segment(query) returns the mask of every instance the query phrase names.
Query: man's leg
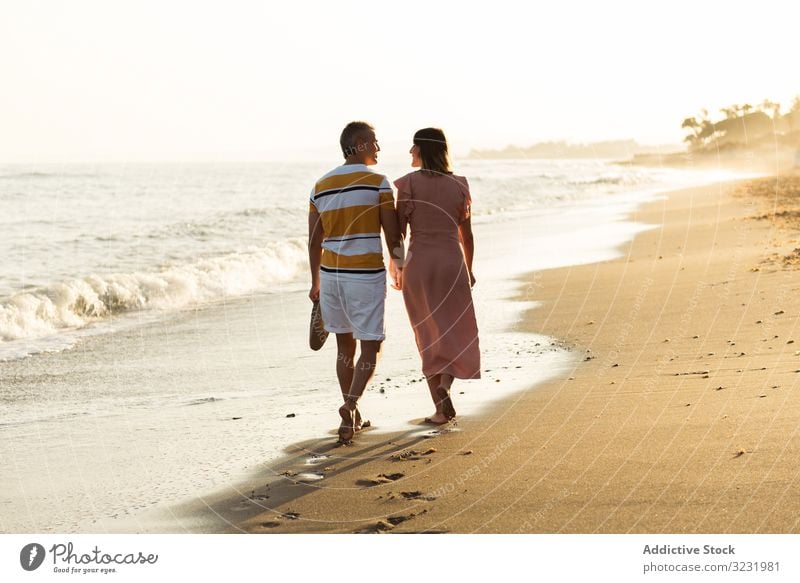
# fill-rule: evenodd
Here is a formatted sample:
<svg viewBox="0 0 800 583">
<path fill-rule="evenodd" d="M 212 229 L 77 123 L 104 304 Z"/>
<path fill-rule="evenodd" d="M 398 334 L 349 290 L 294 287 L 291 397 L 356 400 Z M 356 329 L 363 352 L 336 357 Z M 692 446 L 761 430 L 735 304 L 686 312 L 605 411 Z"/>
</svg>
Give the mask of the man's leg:
<svg viewBox="0 0 800 583">
<path fill-rule="evenodd" d="M 337 376 L 343 399 L 346 399 L 353 381 L 355 361 L 356 341 L 353 337 L 352 333 L 336 333 L 338 351 L 336 367 Z"/>
<path fill-rule="evenodd" d="M 358 400 L 365 390 L 367 385 L 374 375 L 378 358 L 380 352 L 382 341 L 360 340 L 361 353 L 355 368 L 354 374 L 349 393 L 349 400 Z"/>
<path fill-rule="evenodd" d="M 345 402 L 339 411 L 342 418 L 342 423 L 339 429 L 340 441 L 349 442 L 355 433 L 357 402 L 365 390 L 368 383 L 374 375 L 382 341 L 373 341 L 361 340 L 361 354 L 356 364 L 349 392 L 345 397 Z"/>
<path fill-rule="evenodd" d="M 355 355 L 357 343 L 353 337 L 352 333 L 340 333 L 336 335 L 337 339 L 337 363 L 336 367 L 338 380 L 343 400 L 346 400 L 353 381 L 355 362 Z M 359 411 L 356 409 L 355 427 L 356 431 L 360 430 L 362 426 L 362 419 Z"/>
</svg>

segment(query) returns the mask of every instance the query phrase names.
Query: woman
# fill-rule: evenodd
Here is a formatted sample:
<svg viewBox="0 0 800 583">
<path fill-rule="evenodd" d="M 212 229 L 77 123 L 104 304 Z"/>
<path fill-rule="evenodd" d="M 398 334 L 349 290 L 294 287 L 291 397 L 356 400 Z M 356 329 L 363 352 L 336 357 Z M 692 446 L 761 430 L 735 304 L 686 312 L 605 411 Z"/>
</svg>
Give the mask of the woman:
<svg viewBox="0 0 800 583">
<path fill-rule="evenodd" d="M 475 279 L 472 270 L 474 247 L 470 216 L 471 199 L 466 178 L 452 173 L 445 134 L 438 128 L 425 128 L 415 134 L 411 151 L 412 167 L 421 169 L 398 179 L 395 183 L 398 190 L 397 209 L 402 235 L 406 236 L 406 228 L 410 225 L 411 239 L 405 267 L 402 271 L 402 292 L 422 361 L 422 366 L 436 409 L 435 414 L 424 421 L 434 424 L 445 424 L 457 415 L 449 393 L 454 379 L 480 379 L 480 358 L 478 333 L 471 292 Z"/>
</svg>

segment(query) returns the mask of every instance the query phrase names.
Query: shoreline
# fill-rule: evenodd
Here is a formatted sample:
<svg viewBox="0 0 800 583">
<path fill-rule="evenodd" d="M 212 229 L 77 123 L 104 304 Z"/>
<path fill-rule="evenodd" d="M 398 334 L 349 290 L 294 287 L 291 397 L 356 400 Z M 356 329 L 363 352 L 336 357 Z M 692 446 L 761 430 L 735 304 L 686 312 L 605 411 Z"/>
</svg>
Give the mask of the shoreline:
<svg viewBox="0 0 800 583">
<path fill-rule="evenodd" d="M 8 419 L 23 422 L 5 425 L 2 453 L 16 463 L 3 482 L 8 509 L 1 529 L 8 532 L 218 532 L 235 528 L 208 512 L 202 501 L 220 496 L 242 497 L 242 486 L 262 474 L 273 480 L 281 473 L 287 446 L 335 434 L 339 394 L 332 371 L 335 343 L 315 354 L 307 349 L 308 304 L 304 288 L 288 286 L 283 292 L 231 298 L 150 319 L 145 311 L 133 314 L 130 328 L 115 318 L 115 333 L 90 335 L 70 349 L 1 363 L 10 405 Z M 562 206 L 479 222 L 474 228 L 481 242 L 475 262 L 482 280 L 474 296 L 482 338 L 485 383 L 464 383 L 457 388 L 458 411 L 464 417 L 481 414 L 492 402 L 524 390 L 531 382 L 550 379 L 574 357 L 552 338 L 511 330 L 529 304 L 513 301 L 521 286 L 516 278 L 526 269 L 592 262 L 614 257 L 620 244 L 645 227 L 625 220 L 631 207 L 656 195 L 652 183 L 667 179 L 656 172 L 642 182 L 650 186 L 600 195 L 579 189 L 584 201 L 563 201 Z M 372 440 L 395 431 L 417 440 L 432 428 L 419 425 L 431 402 L 421 390 L 418 357 L 400 295 L 393 295 L 387 305 L 387 322 L 391 330 L 378 373 L 362 409 L 375 424 L 366 435 Z M 328 473 L 307 454 L 292 471 L 313 482 Z M 504 260 L 517 254 L 522 240 L 527 251 L 524 264 Z M 184 512 L 185 504 L 200 506 L 199 513 Z M 53 500 L 58 500 L 58 512 L 47 511 Z M 671 178 L 680 184 L 690 179 L 684 175 Z M 57 455 L 52 443 L 66 444 Z M 267 485 L 256 482 L 250 492 Z"/>
<path fill-rule="evenodd" d="M 800 358 L 775 343 L 792 335 L 795 320 L 773 316 L 769 326 L 779 338 L 770 343 L 753 323 L 736 330 L 717 330 L 739 308 L 733 300 L 762 276 L 784 292 L 761 300 L 783 303 L 782 314 L 796 313 L 797 301 L 787 292 L 792 272 L 784 270 L 765 272 L 758 266 L 776 228 L 748 218 L 761 209 L 757 200 L 731 196 L 746 181 L 676 191 L 640 206 L 627 220 L 658 225 L 635 236 L 617 260 L 536 272 L 522 280 L 528 289 L 520 299 L 540 302 L 522 321 L 521 329 L 558 338 L 585 358 L 569 373 L 487 407 L 479 416 L 463 418 L 455 429 L 425 437 L 414 431 L 379 437 L 364 433 L 351 448 L 336 448 L 326 439 L 300 443 L 268 479 L 252 479 L 252 490 L 235 501 L 227 497 L 206 499 L 217 527 L 227 523 L 231 532 L 797 532 L 795 502 L 783 498 L 800 476 L 789 461 L 800 449 L 798 409 L 789 405 L 800 378 L 788 366 L 800 367 Z M 298 469 L 317 454 L 324 479 L 310 478 Z M 712 292 L 725 286 L 726 312 L 709 318 L 710 310 L 720 299 Z M 735 356 L 763 340 L 772 353 Z M 734 507 L 769 509 L 756 520 Z M 761 496 L 751 496 L 746 487 L 765 475 L 772 477 L 757 483 Z M 728 370 L 731 358 L 745 358 L 749 366 Z M 768 320 L 767 310 L 744 304 L 747 311 L 758 309 L 762 324 Z M 769 382 L 757 377 L 763 370 L 777 369 Z M 642 333 L 640 322 L 655 322 L 657 328 Z M 183 507 L 188 514 L 198 511 L 196 504 Z M 767 505 L 772 493 L 782 504 Z M 771 430 L 758 440 L 759 428 Z M 735 375 L 753 376 L 744 382 Z M 765 450 L 779 457 L 760 455 Z"/>
<path fill-rule="evenodd" d="M 513 415 L 515 406 L 525 406 L 526 394 L 567 377 L 585 355 L 561 331 L 570 327 L 562 322 L 548 335 L 538 334 L 538 317 L 542 315 L 546 276 L 552 271 L 586 269 L 624 259 L 621 252 L 636 235 L 654 230 L 662 216 L 639 220 L 642 204 L 658 204 L 665 193 L 631 193 L 606 202 L 571 208 L 567 214 L 552 213 L 481 225 L 480 272 L 476 300 L 486 370 L 482 381 L 456 383 L 454 394 L 461 421 L 454 431 L 437 438 L 433 427 L 420 424 L 429 404 L 416 369 L 417 357 L 401 302 L 390 301 L 387 310 L 392 330 L 381 365 L 363 409 L 376 425 L 364 434 L 364 448 L 334 448 L 337 393 L 331 386 L 332 345 L 321 355 L 307 350 L 307 313 L 303 290 L 238 298 L 133 327 L 108 336 L 93 336 L 74 349 L 2 364 L 17 390 L 28 391 L 33 414 L 54 410 L 48 394 L 97 395 L 80 417 L 50 421 L 40 427 L 7 428 L 5 451 L 18 463 L 7 479 L 6 503 L 28 510 L 6 516 L 4 530 L 66 532 L 242 532 L 241 525 L 269 508 L 290 508 L 307 493 L 322 493 L 346 467 L 369 467 L 407 447 L 425 453 L 440 441 L 464 438 L 493 445 L 468 457 L 473 463 L 450 480 L 435 482 L 429 491 L 417 490 L 423 499 L 451 497 L 462 483 L 473 482 L 481 470 L 490 472 L 524 442 L 524 434 L 509 432 L 504 420 L 472 436 L 473 424 L 497 415 Z M 372 529 L 381 518 L 363 514 L 356 495 L 353 516 L 342 516 L 346 524 L 319 529 L 349 532 Z M 386 481 L 377 474 L 409 473 L 395 468 L 352 478 L 335 489 L 347 491 Z M 52 442 L 67 443 L 78 460 L 90 451 L 92 463 L 68 468 L 49 446 Z M 531 247 L 525 269 L 538 268 L 532 275 L 500 260 L 517 254 L 521 239 Z M 293 509 L 275 513 L 254 532 L 283 532 L 282 516 Z M 61 498 L 57 514 L 43 510 L 57 493 L 51 474 L 72 494 Z M 442 456 L 428 453 L 402 462 L 448 466 Z M 524 325 L 524 313 L 534 306 L 534 323 Z M 293 529 L 315 528 L 305 519 Z M 90 516 L 78 510 L 88 505 L 96 509 Z M 118 409 L 111 414 L 106 406 L 112 402 Z"/>
</svg>

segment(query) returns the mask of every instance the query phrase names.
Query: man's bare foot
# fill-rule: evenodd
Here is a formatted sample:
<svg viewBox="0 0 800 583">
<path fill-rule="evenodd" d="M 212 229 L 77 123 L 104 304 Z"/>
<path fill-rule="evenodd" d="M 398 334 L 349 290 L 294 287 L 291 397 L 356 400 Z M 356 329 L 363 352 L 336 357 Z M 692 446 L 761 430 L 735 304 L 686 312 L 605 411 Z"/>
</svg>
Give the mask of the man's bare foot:
<svg viewBox="0 0 800 583">
<path fill-rule="evenodd" d="M 441 404 L 441 410 L 444 416 L 449 420 L 456 417 L 456 412 L 452 403 L 448 390 L 443 386 L 439 386 L 436 391 L 436 394 L 439 399 L 439 403 Z"/>
<path fill-rule="evenodd" d="M 362 417 L 358 408 L 356 408 L 355 413 L 355 420 L 354 425 L 355 433 L 363 429 L 367 428 L 371 426 L 371 422 L 368 420 L 362 420 Z"/>
<path fill-rule="evenodd" d="M 342 421 L 338 430 L 339 440 L 342 443 L 348 443 L 352 441 L 355 431 L 355 423 L 354 414 L 355 410 L 350 409 L 346 403 L 339 408 L 339 413 L 342 419 Z"/>
<path fill-rule="evenodd" d="M 433 415 L 425 418 L 423 422 L 427 424 L 436 425 L 443 425 L 448 423 L 449 419 L 441 412 L 438 412 Z"/>
</svg>

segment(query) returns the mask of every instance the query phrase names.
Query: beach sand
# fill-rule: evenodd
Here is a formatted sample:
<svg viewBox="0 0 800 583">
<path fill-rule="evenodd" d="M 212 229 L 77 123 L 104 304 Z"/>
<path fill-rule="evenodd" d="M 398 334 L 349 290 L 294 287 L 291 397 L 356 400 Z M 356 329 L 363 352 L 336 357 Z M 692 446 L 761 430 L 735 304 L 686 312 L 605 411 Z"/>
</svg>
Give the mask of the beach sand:
<svg viewBox="0 0 800 583">
<path fill-rule="evenodd" d="M 559 338 L 578 358 L 572 371 L 497 403 L 482 415 L 464 416 L 452 428 L 394 434 L 360 433 L 352 446 L 336 447 L 334 434 L 296 445 L 281 465 L 242 484 L 237 500 L 229 494 L 181 509 L 205 520 L 208 530 L 265 533 L 320 532 L 595 533 L 795 533 L 800 531 L 800 465 L 800 330 L 797 325 L 800 308 L 798 209 L 799 176 L 783 178 L 724 184 L 675 192 L 638 208 L 631 220 L 656 225 L 626 245 L 620 258 L 599 263 L 537 272 L 525 278 L 521 300 L 542 302 L 518 325 L 520 329 Z M 476 391 L 496 380 L 490 371 L 482 381 L 454 384 L 456 409 L 460 390 Z"/>
</svg>

